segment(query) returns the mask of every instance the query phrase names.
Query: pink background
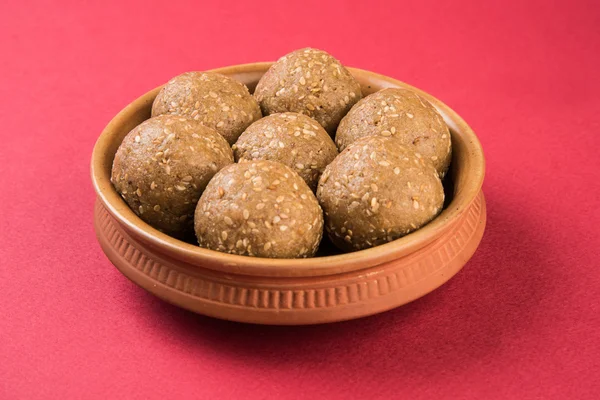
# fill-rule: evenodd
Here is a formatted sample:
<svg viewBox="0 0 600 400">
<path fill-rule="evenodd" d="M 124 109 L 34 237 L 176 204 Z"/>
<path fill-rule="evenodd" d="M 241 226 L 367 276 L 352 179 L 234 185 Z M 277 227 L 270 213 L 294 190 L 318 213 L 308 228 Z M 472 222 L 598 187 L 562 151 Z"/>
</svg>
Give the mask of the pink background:
<svg viewBox="0 0 600 400">
<path fill-rule="evenodd" d="M 600 398 L 600 245 L 598 234 L 600 123 L 600 7 L 597 1 L 376 1 L 335 3 L 324 0 L 293 2 L 263 0 L 229 5 L 196 1 L 137 2 L 5 1 L 0 8 L 0 399 L 208 398 L 212 399 L 319 398 L 588 399 Z M 129 282 L 104 257 L 93 234 L 92 209 L 95 196 L 89 180 L 89 158 L 94 142 L 107 122 L 131 100 L 182 72 L 277 58 L 290 51 L 308 45 L 327 50 L 347 64 L 392 76 L 432 93 L 460 113 L 479 135 L 489 164 L 484 187 L 488 202 L 488 227 L 477 254 L 457 276 L 437 291 L 402 308 L 369 318 L 324 326 L 294 328 L 244 325 L 197 316 L 159 301 Z"/>
</svg>

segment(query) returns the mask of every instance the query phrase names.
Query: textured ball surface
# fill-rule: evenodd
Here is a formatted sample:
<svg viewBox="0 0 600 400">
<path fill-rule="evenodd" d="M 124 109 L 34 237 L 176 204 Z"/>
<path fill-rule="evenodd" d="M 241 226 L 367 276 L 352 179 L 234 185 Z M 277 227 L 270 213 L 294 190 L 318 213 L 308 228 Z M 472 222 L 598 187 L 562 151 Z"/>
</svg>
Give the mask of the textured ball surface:
<svg viewBox="0 0 600 400">
<path fill-rule="evenodd" d="M 135 128 L 125 137 L 118 150 L 113 163 L 111 180 L 116 189 L 134 212 L 143 220 L 152 226 L 174 237 L 183 238 L 193 235 L 193 217 L 196 204 L 202 192 L 214 174 L 226 165 L 233 163 L 233 154 L 227 142 L 216 131 L 188 118 L 177 116 L 165 115 L 147 120 Z"/>
<path fill-rule="evenodd" d="M 212 72 L 187 72 L 171 79 L 161 90 L 154 101 L 152 109 L 152 116 L 168 114 L 187 116 L 200 122 L 204 125 L 216 130 L 227 140 L 230 145 L 234 143 L 242 132 L 252 123 L 262 117 L 258 104 L 245 85 L 231 78 L 221 74 Z"/>
<path fill-rule="evenodd" d="M 310 257 L 314 255 L 322 238 L 323 222 L 322 211 L 314 195 L 300 176 L 287 166 L 273 161 L 262 160 L 231 165 L 221 170 L 210 182 L 198 203 L 195 214 L 195 232 L 200 246 L 206 248 L 233 254 L 272 258 L 293 258 Z"/>
<path fill-rule="evenodd" d="M 415 156 L 414 152 L 395 138 L 372 136 L 359 139 L 339 155 L 325 170 L 319 181 L 317 196 L 325 214 L 325 226 L 329 237 L 336 246 L 345 251 L 359 250 L 390 242 L 420 228 L 434 218 L 441 211 L 444 200 L 443 188 L 439 177 L 432 165 Z"/>
<path fill-rule="evenodd" d="M 240 137 L 233 147 L 235 159 L 240 162 L 263 159 L 277 161 L 291 168 L 300 175 L 311 189 L 315 190 L 320 176 L 325 168 L 338 154 L 336 146 L 325 130 L 314 120 L 304 115 L 296 113 L 281 113 L 268 116 L 252 124 Z"/>
<path fill-rule="evenodd" d="M 332 137 L 341 119 L 362 96 L 360 85 L 342 64 L 328 53 L 315 49 L 307 48 L 294 51 L 279 59 L 265 74 L 259 81 L 254 94 L 260 105 L 264 115 L 285 112 L 296 112 L 305 114 L 319 122 Z"/>
<path fill-rule="evenodd" d="M 377 135 L 398 138 L 405 146 L 412 147 L 418 155 L 431 162 L 442 178 L 445 174 L 451 161 L 451 138 L 449 130 L 442 117 L 430 103 L 414 92 L 410 90 L 395 88 L 387 88 L 370 95 L 358 102 L 342 120 L 338 127 L 335 139 L 340 152 L 361 137 Z"/>
</svg>

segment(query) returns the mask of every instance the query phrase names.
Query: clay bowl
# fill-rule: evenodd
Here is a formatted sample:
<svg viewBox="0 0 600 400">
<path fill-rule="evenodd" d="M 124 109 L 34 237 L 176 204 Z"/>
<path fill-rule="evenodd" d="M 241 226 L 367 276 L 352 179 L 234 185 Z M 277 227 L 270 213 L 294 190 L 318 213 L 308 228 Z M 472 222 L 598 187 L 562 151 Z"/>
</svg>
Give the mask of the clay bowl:
<svg viewBox="0 0 600 400">
<path fill-rule="evenodd" d="M 451 169 L 446 184 L 447 203 L 442 213 L 425 227 L 396 241 L 377 247 L 352 253 L 339 254 L 324 242 L 319 257 L 308 259 L 267 259 L 231 255 L 205 249 L 170 237 L 147 225 L 132 212 L 114 189 L 110 181 L 111 165 L 118 146 L 131 129 L 150 117 L 151 105 L 160 88 L 148 92 L 124 108 L 107 126 L 96 143 L 91 160 L 91 174 L 97 197 L 95 208 L 95 228 L 100 245 L 111 262 L 127 277 L 146 290 L 166 301 L 195 312 L 218 318 L 251 323 L 291 325 L 323 323 L 357 318 L 381 312 L 408 303 L 439 287 L 459 271 L 474 253 L 482 237 L 486 220 L 485 200 L 481 191 L 485 166 L 483 152 L 476 135 L 456 113 L 434 97 L 397 80 L 359 69 L 349 69 L 361 84 L 365 95 L 386 87 L 405 87 L 416 91 L 436 106 L 450 127 L 454 152 Z M 252 90 L 271 63 L 256 63 L 215 69 L 244 83 Z"/>
</svg>

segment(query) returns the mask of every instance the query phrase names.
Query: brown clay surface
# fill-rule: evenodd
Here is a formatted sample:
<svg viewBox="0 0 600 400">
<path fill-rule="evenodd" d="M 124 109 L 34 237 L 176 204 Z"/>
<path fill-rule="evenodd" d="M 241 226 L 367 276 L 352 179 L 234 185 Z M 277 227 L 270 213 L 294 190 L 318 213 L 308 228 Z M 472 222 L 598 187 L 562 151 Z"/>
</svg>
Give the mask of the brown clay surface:
<svg viewBox="0 0 600 400">
<path fill-rule="evenodd" d="M 396 80 L 369 72 L 350 68 L 350 72 L 358 79 L 365 95 L 384 87 L 402 87 L 414 90 L 434 105 L 448 124 L 452 136 L 453 162 L 449 172 L 454 184 L 451 200 L 438 217 L 421 229 L 395 241 L 369 249 L 346 254 L 330 255 L 308 259 L 269 259 L 226 254 L 206 249 L 171 238 L 146 224 L 132 212 L 110 184 L 110 170 L 114 155 L 121 141 L 131 129 L 149 117 L 152 102 L 160 87 L 135 100 L 109 123 L 96 144 L 92 158 L 92 178 L 98 197 L 95 213 L 95 223 L 99 242 L 110 261 L 128 277 L 143 288 L 169 302 L 199 313 L 230 320 L 268 324 L 314 324 L 357 318 L 394 308 L 422 296 L 440 286 L 460 270 L 476 250 L 485 228 L 485 204 L 481 190 L 485 167 L 483 152 L 475 134 L 457 114 L 438 100 L 419 90 Z M 251 91 L 270 64 L 259 63 L 223 68 L 217 71 L 246 83 Z"/>
</svg>

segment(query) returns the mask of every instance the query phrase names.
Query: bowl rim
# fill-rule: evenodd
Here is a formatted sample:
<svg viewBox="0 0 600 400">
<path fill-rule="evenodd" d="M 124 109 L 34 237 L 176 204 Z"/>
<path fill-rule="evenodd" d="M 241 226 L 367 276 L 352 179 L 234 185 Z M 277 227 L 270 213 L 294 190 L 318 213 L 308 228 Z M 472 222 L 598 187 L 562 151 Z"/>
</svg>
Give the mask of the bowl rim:
<svg viewBox="0 0 600 400">
<path fill-rule="evenodd" d="M 95 143 L 91 159 L 91 178 L 98 197 L 108 211 L 131 236 L 148 244 L 153 248 L 174 258 L 198 268 L 241 275 L 288 277 L 333 275 L 372 267 L 407 255 L 435 241 L 441 234 L 459 221 L 481 190 L 485 171 L 485 161 L 482 147 L 475 133 L 459 115 L 444 103 L 424 91 L 392 78 L 362 69 L 347 67 L 354 77 L 374 79 L 383 87 L 403 87 L 414 91 L 423 96 L 437 108 L 450 128 L 454 140 L 456 135 L 462 136 L 468 155 L 470 168 L 466 170 L 465 184 L 462 190 L 455 194 L 449 205 L 433 220 L 417 231 L 391 242 L 371 248 L 350 253 L 301 259 L 275 259 L 234 255 L 207 249 L 172 238 L 147 224 L 133 212 L 116 192 L 105 170 L 109 154 L 113 133 L 154 100 L 161 86 L 147 92 L 126 106 L 108 123 Z M 224 67 L 210 70 L 238 78 L 256 79 L 266 72 L 273 62 L 260 62 Z"/>
</svg>

